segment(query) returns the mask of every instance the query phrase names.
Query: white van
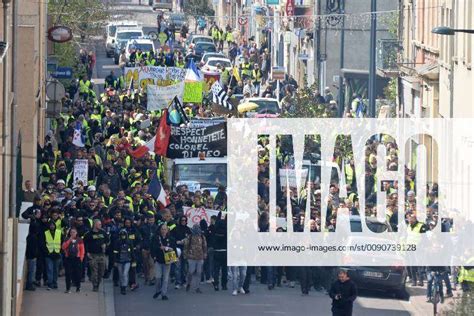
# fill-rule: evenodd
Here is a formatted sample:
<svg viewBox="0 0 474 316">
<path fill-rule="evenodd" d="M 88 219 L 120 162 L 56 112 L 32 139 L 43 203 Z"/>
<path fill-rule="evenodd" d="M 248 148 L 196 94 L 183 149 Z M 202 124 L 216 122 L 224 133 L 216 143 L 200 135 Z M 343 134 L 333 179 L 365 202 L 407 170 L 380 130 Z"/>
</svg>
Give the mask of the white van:
<svg viewBox="0 0 474 316">
<path fill-rule="evenodd" d="M 153 41 L 149 39 L 134 39 L 128 41 L 125 47 L 126 54 L 126 58 L 129 59 L 131 53 L 139 49 L 143 52 L 146 53 L 150 51 L 156 52 L 155 51 L 156 49 Z"/>
<path fill-rule="evenodd" d="M 118 27 L 138 27 L 138 22 L 134 21 L 115 21 L 109 23 L 106 28 L 106 51 L 107 57 L 111 57 L 113 56 L 116 39 L 116 35 Z"/>
</svg>

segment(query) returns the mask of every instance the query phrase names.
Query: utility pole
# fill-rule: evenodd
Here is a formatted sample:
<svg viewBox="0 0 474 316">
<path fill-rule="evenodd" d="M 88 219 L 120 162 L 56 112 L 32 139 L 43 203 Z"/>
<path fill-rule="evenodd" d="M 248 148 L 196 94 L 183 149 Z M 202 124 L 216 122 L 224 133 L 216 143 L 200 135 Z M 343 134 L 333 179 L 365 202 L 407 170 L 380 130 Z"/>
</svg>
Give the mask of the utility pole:
<svg viewBox="0 0 474 316">
<path fill-rule="evenodd" d="M 371 0 L 371 25 L 370 48 L 370 56 L 369 79 L 369 85 L 368 89 L 369 101 L 369 114 L 371 118 L 376 116 L 376 56 L 376 37 L 377 31 L 376 33 L 377 23 L 377 13 L 376 15 L 377 8 L 377 4 L 376 0 Z"/>
<path fill-rule="evenodd" d="M 343 118 L 345 104 L 344 95 L 345 91 L 344 86 L 344 82 L 342 72 L 343 67 L 344 69 L 344 61 L 345 51 L 344 53 L 345 45 L 345 0 L 341 0 L 340 6 L 341 22 L 340 55 L 340 63 L 339 86 L 339 97 L 338 116 Z"/>
</svg>

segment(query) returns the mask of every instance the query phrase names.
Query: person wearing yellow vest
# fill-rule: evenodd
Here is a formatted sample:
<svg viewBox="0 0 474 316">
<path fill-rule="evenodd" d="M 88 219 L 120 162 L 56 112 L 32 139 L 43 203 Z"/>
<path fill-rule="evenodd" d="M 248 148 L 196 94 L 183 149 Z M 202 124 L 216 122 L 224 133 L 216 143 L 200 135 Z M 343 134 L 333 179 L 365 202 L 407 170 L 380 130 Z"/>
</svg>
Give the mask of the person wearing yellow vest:
<svg viewBox="0 0 474 316">
<path fill-rule="evenodd" d="M 408 222 L 406 244 L 409 245 L 411 244 L 418 245 L 421 239 L 421 234 L 426 232 L 429 228 L 423 223 L 418 221 L 415 213 L 411 213 L 408 217 Z M 423 279 L 421 275 L 422 274 L 421 267 L 417 266 L 410 265 L 408 268 L 411 280 L 413 286 L 420 285 L 418 286 L 423 286 Z"/>
<path fill-rule="evenodd" d="M 252 71 L 252 81 L 255 88 L 255 90 L 258 95 L 260 94 L 260 90 L 262 78 L 262 73 L 257 62 L 254 64 L 254 68 Z"/>
<path fill-rule="evenodd" d="M 60 228 L 58 230 L 54 221 L 50 221 L 49 225 L 49 229 L 44 232 L 44 253 L 46 254 L 45 259 L 47 270 L 47 290 L 59 288 L 57 284 L 58 273 L 61 257 L 60 253 L 61 249 L 62 236 Z"/>
<path fill-rule="evenodd" d="M 50 180 L 51 174 L 56 172 L 55 165 L 55 158 L 53 157 L 49 157 L 48 162 L 46 163 L 41 164 L 41 171 L 40 182 L 43 188 L 46 188 Z"/>
<path fill-rule="evenodd" d="M 92 84 L 90 80 L 86 77 L 88 76 L 83 76 L 83 77 L 79 82 L 79 97 L 83 99 L 81 100 L 87 100 L 89 96 L 90 90 L 92 88 Z"/>
<path fill-rule="evenodd" d="M 231 45 L 234 40 L 234 38 L 233 33 L 231 29 L 229 29 L 226 33 L 226 39 L 228 46 L 229 50 L 231 46 Z"/>
<path fill-rule="evenodd" d="M 252 74 L 251 65 L 247 57 L 246 58 L 245 56 L 244 61 L 240 66 L 241 72 L 241 77 L 244 81 L 249 78 L 250 78 Z"/>
<path fill-rule="evenodd" d="M 458 282 L 462 284 L 461 285 L 463 292 L 467 292 L 470 291 L 474 283 L 474 257 L 470 257 L 466 262 L 466 265 L 462 266 L 461 267 L 459 271 L 458 278 Z"/>
</svg>

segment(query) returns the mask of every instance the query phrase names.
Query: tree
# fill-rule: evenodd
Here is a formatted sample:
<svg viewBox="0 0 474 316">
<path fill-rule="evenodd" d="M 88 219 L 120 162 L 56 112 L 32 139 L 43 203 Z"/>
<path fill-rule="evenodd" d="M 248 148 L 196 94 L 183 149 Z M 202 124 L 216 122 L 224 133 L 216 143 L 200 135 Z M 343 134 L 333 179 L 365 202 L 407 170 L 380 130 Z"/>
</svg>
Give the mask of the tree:
<svg viewBox="0 0 474 316">
<path fill-rule="evenodd" d="M 186 14 L 194 16 L 196 18 L 200 16 L 214 16 L 214 11 L 210 6 L 208 0 L 190 0 L 185 2 L 184 6 L 184 10 Z"/>
<path fill-rule="evenodd" d="M 303 85 L 296 90 L 294 94 L 289 103 L 288 109 L 282 114 L 282 117 L 289 118 L 321 118 L 336 117 L 337 113 L 337 109 L 331 107 L 327 104 L 321 104 L 317 102 L 317 96 L 316 91 L 319 91 L 316 83 L 308 85 L 305 79 Z"/>
</svg>

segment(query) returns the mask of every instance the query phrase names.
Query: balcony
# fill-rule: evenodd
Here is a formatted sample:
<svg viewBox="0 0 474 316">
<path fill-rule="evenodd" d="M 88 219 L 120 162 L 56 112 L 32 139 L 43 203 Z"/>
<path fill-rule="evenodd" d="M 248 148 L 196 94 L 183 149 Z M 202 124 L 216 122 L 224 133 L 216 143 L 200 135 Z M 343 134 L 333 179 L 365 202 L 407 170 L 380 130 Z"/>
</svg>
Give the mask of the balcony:
<svg viewBox="0 0 474 316">
<path fill-rule="evenodd" d="M 377 71 L 380 76 L 387 77 L 394 77 L 398 76 L 398 67 L 397 63 L 398 59 L 398 54 L 400 47 L 400 42 L 395 39 L 381 39 L 377 41 L 377 48 L 376 63 Z"/>
</svg>

